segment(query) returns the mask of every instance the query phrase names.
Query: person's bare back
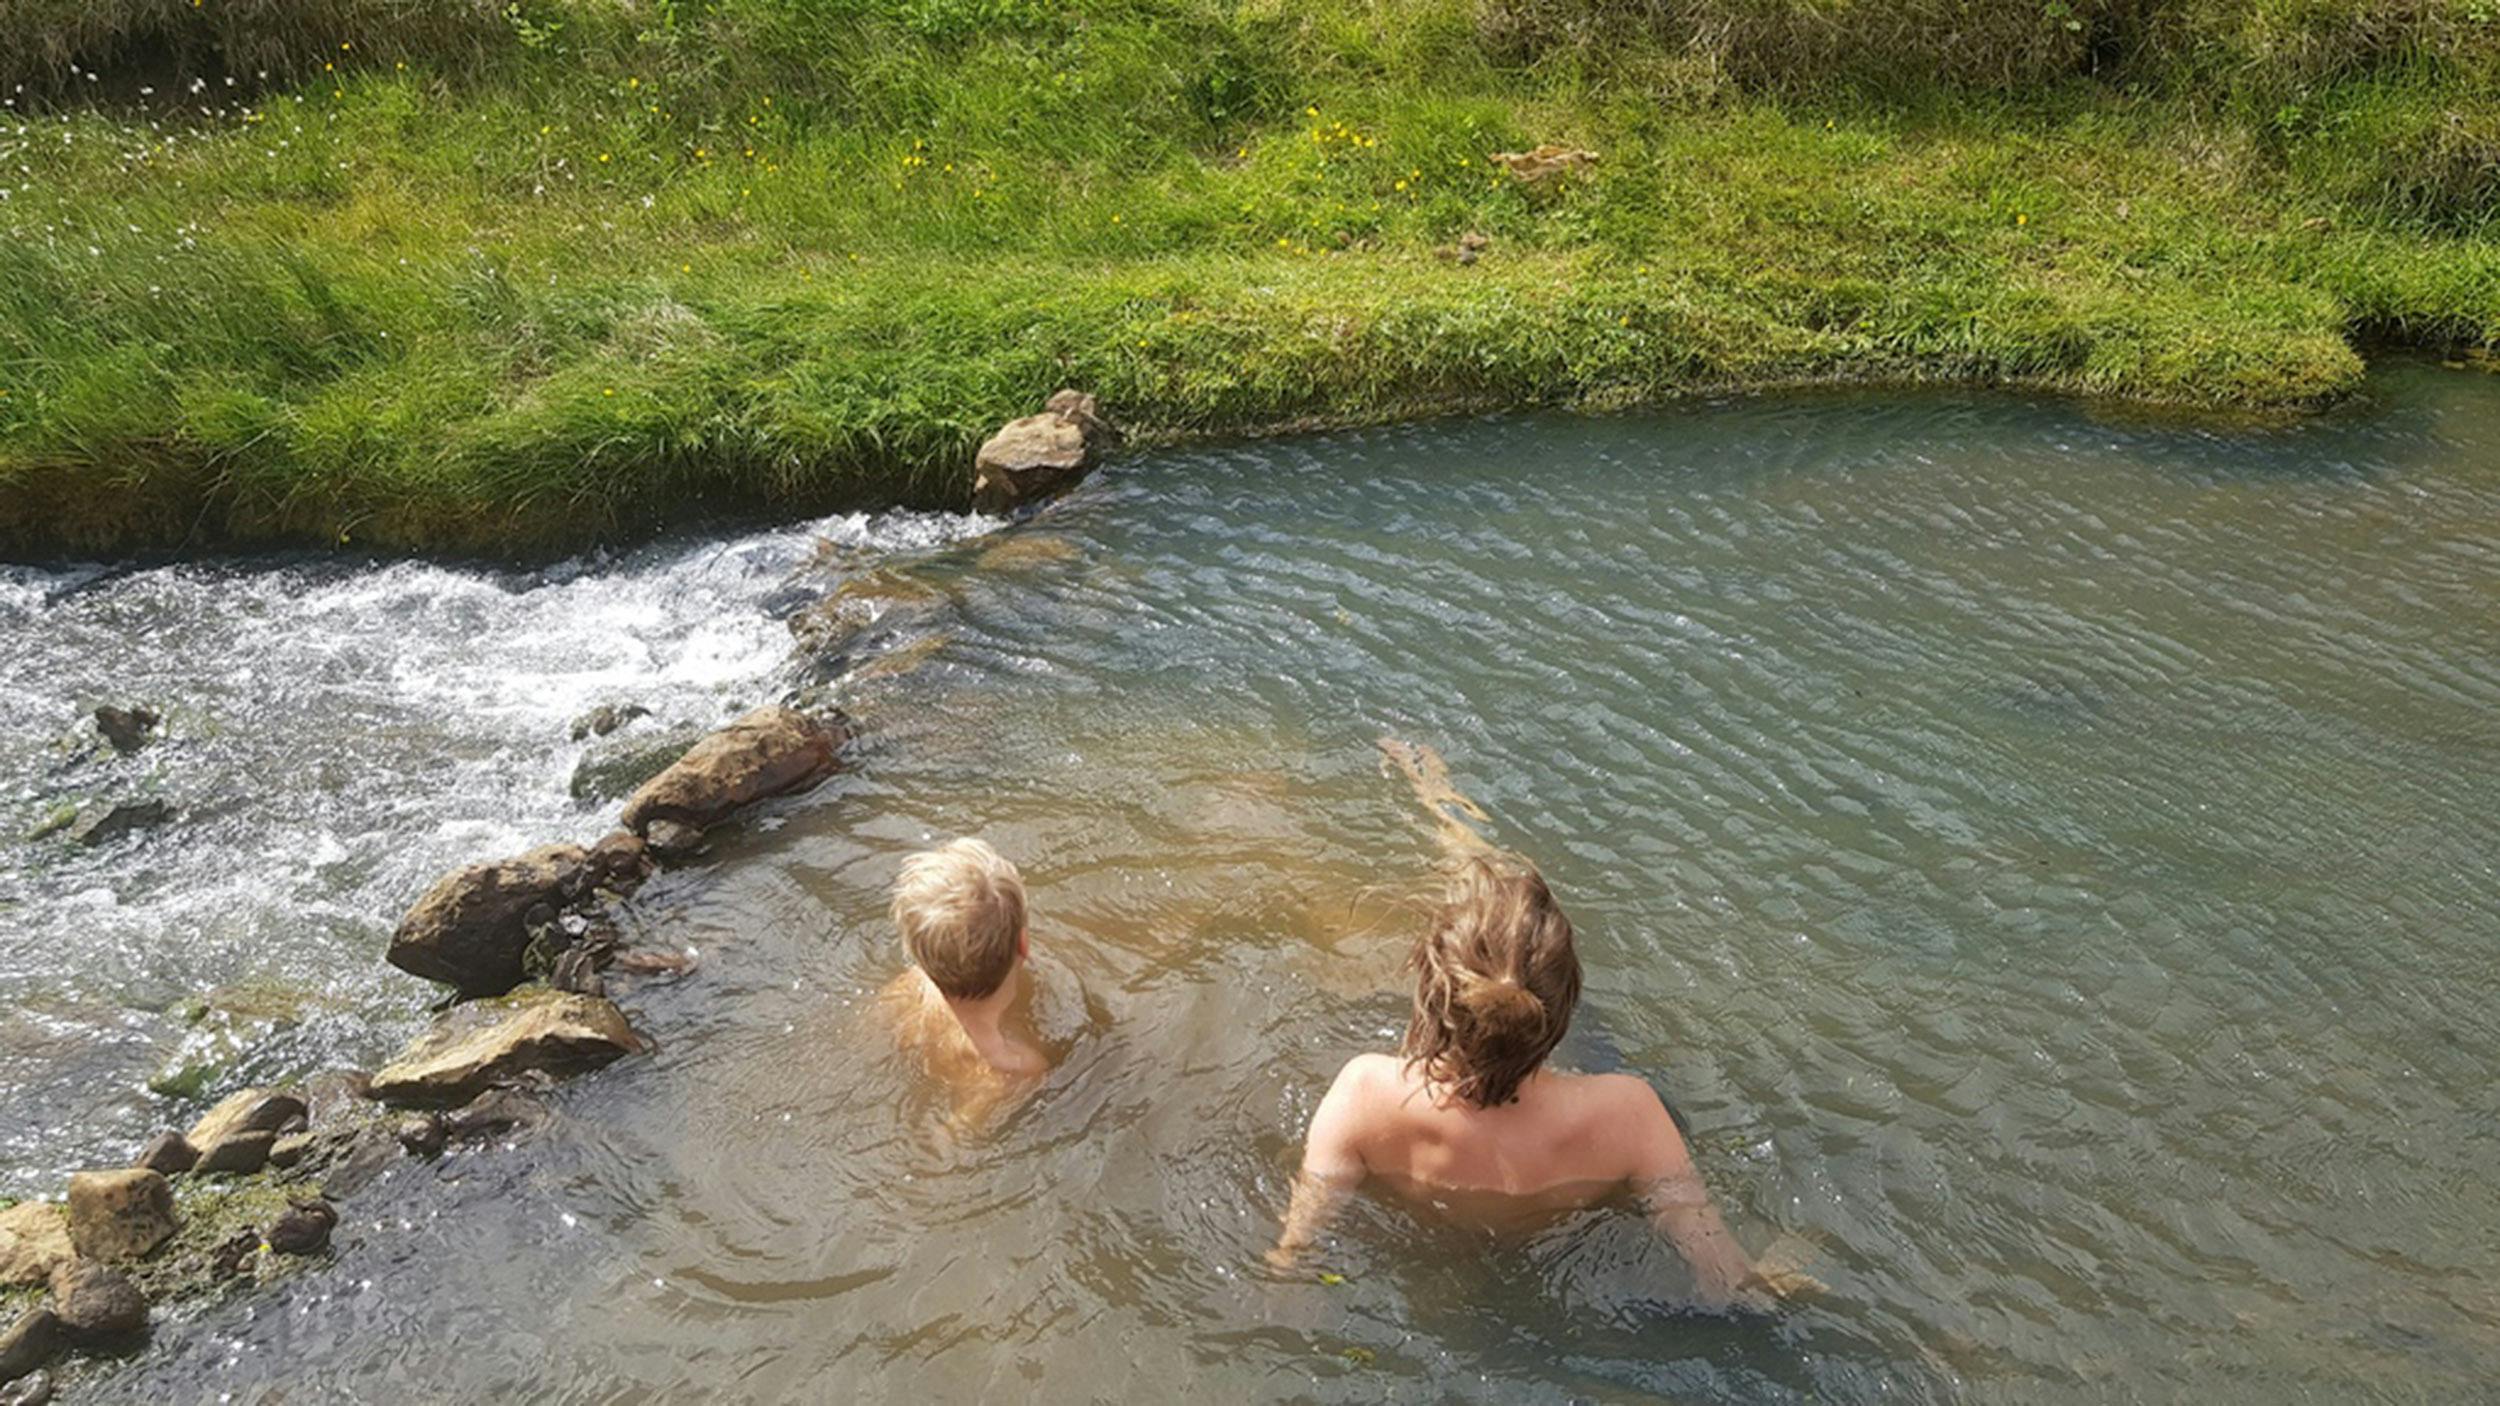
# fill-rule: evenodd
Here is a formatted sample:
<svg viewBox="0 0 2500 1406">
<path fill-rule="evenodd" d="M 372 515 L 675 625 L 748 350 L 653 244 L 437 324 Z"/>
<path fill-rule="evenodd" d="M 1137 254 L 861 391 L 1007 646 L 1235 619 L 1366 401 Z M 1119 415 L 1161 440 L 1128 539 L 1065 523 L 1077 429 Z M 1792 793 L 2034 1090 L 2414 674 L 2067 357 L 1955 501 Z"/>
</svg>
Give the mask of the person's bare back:
<svg viewBox="0 0 2500 1406">
<path fill-rule="evenodd" d="M 1462 817 L 1485 819 L 1485 813 L 1451 784 L 1445 763 L 1429 748 L 1384 737 L 1379 746 L 1389 765 L 1409 781 L 1453 870 L 1442 908 L 1409 957 L 1416 976 L 1413 1012 L 1399 1055 L 1362 1054 L 1348 1060 L 1311 1119 L 1301 1168 L 1271 1264 L 1289 1268 L 1309 1249 L 1347 1196 L 1369 1181 L 1411 1200 L 1465 1208 L 1483 1223 L 1528 1218 L 1595 1203 L 1630 1187 L 1657 1228 L 1687 1260 L 1704 1303 L 1725 1306 L 1820 1287 L 1793 1268 L 1756 1265 L 1735 1242 L 1712 1204 L 1674 1119 L 1648 1083 L 1626 1075 L 1570 1075 L 1545 1068 L 1578 1003 L 1581 975 L 1570 922 L 1533 866 L 1493 849 Z"/>
<path fill-rule="evenodd" d="M 1703 1301 L 1722 1306 L 1748 1297 L 1756 1269 L 1719 1219 L 1673 1119 L 1647 1083 L 1627 1075 L 1576 1075 L 1540 1069 L 1520 1082 L 1510 1102 L 1480 1108 L 1435 1085 L 1414 1066 L 1388 1054 L 1363 1054 L 1347 1062 L 1311 1120 L 1295 1201 L 1273 1259 L 1287 1265 L 1311 1242 L 1346 1194 L 1369 1180 L 1411 1201 L 1467 1201 L 1479 1219 L 1528 1217 L 1595 1204 L 1629 1188 L 1638 1194 L 1654 1223 L 1688 1261 Z"/>
</svg>

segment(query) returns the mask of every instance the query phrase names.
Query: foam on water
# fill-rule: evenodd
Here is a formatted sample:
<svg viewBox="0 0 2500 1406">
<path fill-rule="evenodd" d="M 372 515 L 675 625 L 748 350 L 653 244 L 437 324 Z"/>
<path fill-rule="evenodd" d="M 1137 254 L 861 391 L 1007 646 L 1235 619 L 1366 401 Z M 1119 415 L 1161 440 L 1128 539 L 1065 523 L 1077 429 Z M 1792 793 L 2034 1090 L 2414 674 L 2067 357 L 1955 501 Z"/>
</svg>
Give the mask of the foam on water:
<svg viewBox="0 0 2500 1406">
<path fill-rule="evenodd" d="M 147 567 L 0 568 L 0 824 L 21 835 L 68 803 L 154 796 L 172 801 L 180 818 L 160 835 L 79 852 L 58 839 L 0 848 L 0 1194 L 45 1191 L 63 1168 L 119 1154 L 189 1105 L 147 1093 L 145 1079 L 198 1043 L 181 1018 L 204 996 L 247 1007 L 245 1068 L 324 1055 L 366 1060 L 411 1027 L 423 988 L 375 962 L 392 921 L 429 879 L 464 861 L 600 831 L 617 804 L 575 802 L 568 783 L 585 746 L 569 739 L 569 722 L 599 703 L 635 703 L 663 723 L 710 724 L 768 697 L 791 646 L 776 598 L 834 585 L 827 560 L 925 551 L 996 527 L 990 518 L 898 512 L 848 516 L 728 540 L 666 545 L 520 572 L 426 562 L 244 561 Z M 103 702 L 150 704 L 170 714 L 164 739 L 129 758 L 82 754 L 88 709 Z"/>
</svg>

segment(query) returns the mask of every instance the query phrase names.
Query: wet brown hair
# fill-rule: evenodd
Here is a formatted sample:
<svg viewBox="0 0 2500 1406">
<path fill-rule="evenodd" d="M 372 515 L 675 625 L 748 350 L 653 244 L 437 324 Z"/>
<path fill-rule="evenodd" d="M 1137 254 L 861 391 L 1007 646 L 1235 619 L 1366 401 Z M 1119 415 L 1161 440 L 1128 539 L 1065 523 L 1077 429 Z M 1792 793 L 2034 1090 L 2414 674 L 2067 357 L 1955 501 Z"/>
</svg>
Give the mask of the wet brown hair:
<svg viewBox="0 0 2500 1406">
<path fill-rule="evenodd" d="M 1413 1011 L 1400 1051 L 1410 1068 L 1420 1067 L 1427 1080 L 1477 1108 L 1508 1104 L 1565 1035 L 1582 985 L 1571 924 L 1536 869 L 1522 860 L 1479 856 L 1466 860 L 1453 874 L 1430 929 L 1418 940 L 1409 960 L 1417 975 Z"/>
</svg>

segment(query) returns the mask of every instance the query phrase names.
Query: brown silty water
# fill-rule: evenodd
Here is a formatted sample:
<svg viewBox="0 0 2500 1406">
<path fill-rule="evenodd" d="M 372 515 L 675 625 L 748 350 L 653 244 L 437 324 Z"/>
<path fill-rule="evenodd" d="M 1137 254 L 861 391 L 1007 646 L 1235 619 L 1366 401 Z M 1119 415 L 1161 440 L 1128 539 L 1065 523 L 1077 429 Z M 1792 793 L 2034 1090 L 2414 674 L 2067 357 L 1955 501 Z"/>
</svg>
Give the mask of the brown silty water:
<svg viewBox="0 0 2500 1406">
<path fill-rule="evenodd" d="M 162 1328 L 148 1355 L 82 1384 L 98 1398 L 996 1399 L 1995 1400 L 2470 1398 L 2500 1369 L 2499 1017 L 2500 380 L 2403 365 L 2361 407 L 2293 428 L 2213 429 L 2105 419 L 2069 404 L 1924 392 L 1743 400 L 1618 419 L 1466 422 L 1150 456 L 1123 463 L 1031 523 L 973 542 L 948 529 L 870 552 L 887 606 L 845 692 L 865 731 L 855 770 L 751 824 L 638 900 L 636 941 L 695 953 L 695 971 L 629 998 L 659 1049 L 566 1087 L 538 1135 L 403 1168 L 350 1206 L 329 1267 Z M 1588 993 L 1561 1062 L 1649 1075 L 1688 1119 L 1703 1172 L 1744 1242 L 1809 1244 L 1827 1293 L 1772 1321 L 1692 1315 L 1683 1268 L 1628 1209 L 1608 1204 L 1497 1233 L 1381 1200 L 1358 1201 L 1310 1277 L 1262 1270 L 1309 1109 L 1347 1056 L 1393 1044 L 1407 1009 L 1401 964 L 1437 847 L 1374 743 L 1386 733 L 1437 746 L 1496 841 L 1538 861 L 1579 926 Z M 884 896 L 907 853 L 962 832 L 987 837 L 1028 877 L 1045 1030 L 1070 1053 L 1035 1095 L 985 1128 L 965 1128 L 878 1024 L 874 997 L 902 965 Z M 439 865 L 525 839 L 592 833 L 613 805 L 546 799 L 574 759 L 518 701 L 408 747 L 480 755 L 453 808 L 511 819 L 474 835 L 446 812 L 347 806 L 338 830 L 433 835 L 405 875 L 360 855 L 304 867 L 275 912 L 328 893 L 340 934 L 298 949 L 296 971 L 355 1017 L 285 1025 L 259 1069 L 388 1052 L 424 995 L 372 965 L 387 918 Z M 141 1010 L 120 965 L 163 937 L 100 867 L 20 876 L 15 913 L 89 914 L 87 974 L 18 975 L 20 1002 Z M 651 637 L 653 690 L 712 716 L 783 682 L 766 664 L 681 668 L 689 629 L 764 645 L 797 539 Z M 244 563 L 176 583 L 112 577 L 24 608 L 17 625 L 67 650 L 146 598 L 211 660 L 238 644 L 215 620 L 284 566 Z M 475 634 L 603 579 L 678 603 L 700 553 L 674 547 L 556 579 L 497 579 Z M 346 793 L 392 743 L 306 724 Z M 76 1082 L 20 1023 L 3 1074 L 32 1090 Z M 424 582 L 330 567 L 389 619 Z M 106 1151 L 187 1105 L 143 1099 L 88 1141 Z M 85 1149 L 12 1136 L 32 1183 Z M 187 988 L 250 972 L 212 953 L 161 978 Z"/>
</svg>

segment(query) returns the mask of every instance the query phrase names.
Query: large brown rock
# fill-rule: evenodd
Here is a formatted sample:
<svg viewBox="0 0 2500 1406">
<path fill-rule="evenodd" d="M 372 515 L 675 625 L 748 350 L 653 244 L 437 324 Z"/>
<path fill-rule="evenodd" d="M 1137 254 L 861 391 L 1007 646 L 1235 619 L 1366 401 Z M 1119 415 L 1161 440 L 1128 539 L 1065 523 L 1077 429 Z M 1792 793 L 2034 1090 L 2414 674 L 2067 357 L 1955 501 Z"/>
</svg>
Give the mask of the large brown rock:
<svg viewBox="0 0 2500 1406">
<path fill-rule="evenodd" d="M 974 509 L 989 512 L 1004 511 L 1072 484 L 1091 469 L 1111 438 L 1110 428 L 1100 417 L 1093 396 L 1064 389 L 1052 397 L 1043 413 L 1011 421 L 991 436 L 976 453 L 973 495 Z"/>
<path fill-rule="evenodd" d="M 84 1343 L 124 1337 L 146 1326 L 149 1306 L 143 1294 L 127 1276 L 105 1265 L 82 1259 L 63 1264 L 51 1277 L 52 1309 L 72 1340 Z"/>
<path fill-rule="evenodd" d="M 411 974 L 455 986 L 463 996 L 500 995 L 524 980 L 523 953 L 529 941 L 527 915 L 541 903 L 558 910 L 579 893 L 586 871 L 587 852 L 576 845 L 549 845 L 507 859 L 468 866 L 439 880 L 404 917 L 391 941 L 385 960 Z"/>
<path fill-rule="evenodd" d="M 76 1256 L 64 1207 L 57 1203 L 25 1202 L 0 1211 L 0 1288 L 29 1286 L 46 1282 L 56 1266 Z"/>
<path fill-rule="evenodd" d="M 148 1255 L 170 1238 L 178 1227 L 170 1184 L 162 1174 L 141 1167 L 76 1173 L 69 1179 L 67 1200 L 69 1235 L 79 1256 L 98 1261 L 134 1259 Z"/>
<path fill-rule="evenodd" d="M 585 1071 L 643 1047 L 621 1010 L 603 998 L 553 992 L 508 1002 L 460 1007 L 373 1077 L 370 1091 L 376 1099 L 403 1104 L 448 1104 L 466 1101 L 493 1084 L 535 1069 L 558 1074 Z"/>
<path fill-rule="evenodd" d="M 698 742 L 674 764 L 633 793 L 623 810 L 622 823 L 629 831 L 644 832 L 657 820 L 702 828 L 710 825 L 759 800 L 815 785 L 838 769 L 838 752 L 849 736 L 838 724 L 777 704 L 753 710 Z"/>
<path fill-rule="evenodd" d="M 307 1117 L 306 1101 L 292 1092 L 250 1088 L 229 1096 L 203 1116 L 185 1136 L 197 1155 L 192 1169 L 198 1172 L 247 1174 L 261 1169 L 280 1128 Z"/>
</svg>

